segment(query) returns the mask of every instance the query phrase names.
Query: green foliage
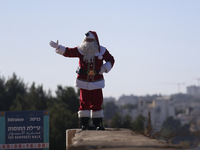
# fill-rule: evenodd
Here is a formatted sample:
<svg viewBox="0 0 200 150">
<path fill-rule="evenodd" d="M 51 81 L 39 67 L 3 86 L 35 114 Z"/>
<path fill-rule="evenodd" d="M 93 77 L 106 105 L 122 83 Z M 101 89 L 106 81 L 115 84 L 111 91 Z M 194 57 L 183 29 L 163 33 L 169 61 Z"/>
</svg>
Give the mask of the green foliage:
<svg viewBox="0 0 200 150">
<path fill-rule="evenodd" d="M 144 131 L 145 127 L 145 122 L 146 120 L 144 116 L 140 114 L 133 123 L 132 129 L 135 131 Z"/>
<path fill-rule="evenodd" d="M 5 107 L 2 109 L 5 111 L 9 111 L 12 104 L 13 104 L 13 100 L 18 96 L 16 95 L 20 93 L 22 95 L 26 94 L 27 88 L 28 87 L 24 84 L 23 80 L 22 80 L 19 78 L 17 78 L 16 74 L 13 74 L 12 78 L 8 79 L 6 83 L 5 81 L 4 88 L 4 90 L 5 94 L 4 92 L 5 96 L 4 94 L 5 98 L 4 96 L 5 100 Z"/>
<path fill-rule="evenodd" d="M 168 117 L 163 123 L 162 127 L 170 131 L 174 132 L 178 130 L 180 128 L 181 124 L 179 120 L 174 120 L 172 116 L 170 117 Z"/>
<path fill-rule="evenodd" d="M 59 103 L 55 102 L 53 106 L 50 110 L 50 145 L 51 149 L 65 149 L 66 147 L 66 134 L 65 134 L 67 129 L 73 128 L 77 128 L 78 126 L 78 120 L 77 115 L 75 112 L 74 114 L 68 109 L 68 105 L 62 102 Z"/>
<path fill-rule="evenodd" d="M 63 87 L 59 85 L 57 88 L 59 88 L 56 91 L 57 96 L 57 100 L 66 104 L 71 107 L 68 107 L 68 109 L 73 113 L 77 113 L 79 106 L 79 100 L 74 88 L 72 87 L 64 87 L 63 89 Z"/>
<path fill-rule="evenodd" d="M 135 131 L 144 131 L 145 125 L 145 121 L 146 121 L 145 117 L 144 117 L 141 115 L 138 116 L 134 122 L 132 122 L 132 118 L 128 115 L 127 115 L 123 117 L 117 112 L 113 117 L 111 120 L 110 125 L 110 127 L 115 128 L 124 128 L 131 129 Z"/>
<path fill-rule="evenodd" d="M 194 138 L 191 136 L 190 129 L 189 131 L 190 126 L 189 124 L 181 125 L 180 121 L 178 120 L 173 119 L 173 117 L 169 117 L 164 121 L 162 126 L 164 130 L 163 133 L 164 135 L 169 134 L 175 133 L 178 135 L 171 141 L 175 144 L 179 144 L 182 141 L 190 141 Z"/>
<path fill-rule="evenodd" d="M 13 101 L 13 103 L 10 107 L 10 111 L 14 111 L 31 110 L 46 110 L 47 108 L 47 102 L 49 98 L 48 97 L 45 93 L 43 89 L 42 85 L 37 87 L 36 89 L 35 84 L 34 82 L 29 89 L 25 94 L 18 93 L 16 97 Z"/>
<path fill-rule="evenodd" d="M 30 109 L 33 110 L 43 110 L 47 109 L 47 105 L 46 103 L 48 100 L 48 98 L 43 89 L 43 86 L 41 85 L 39 85 L 36 89 L 35 84 L 36 83 L 33 83 L 30 88 L 29 91 L 28 95 L 26 97 L 27 102 L 28 102 L 31 107 Z"/>
<path fill-rule="evenodd" d="M 112 128 L 121 128 L 122 126 L 122 116 L 118 114 L 120 113 L 116 113 L 113 117 L 110 124 Z"/>
<path fill-rule="evenodd" d="M 5 111 L 7 109 L 6 104 L 6 91 L 5 82 L 5 78 L 4 77 L 0 77 L 0 110 Z"/>
<path fill-rule="evenodd" d="M 126 115 L 123 119 L 122 127 L 125 128 L 131 129 L 132 123 L 132 118 L 128 115 Z"/>
<path fill-rule="evenodd" d="M 20 95 L 22 94 L 17 94 L 16 98 L 13 100 L 13 103 L 10 108 L 10 111 L 22 111 L 31 110 L 28 108 L 30 108 L 27 102 L 24 97 L 25 96 Z"/>
<path fill-rule="evenodd" d="M 118 108 L 112 100 L 111 102 L 107 102 L 104 106 L 104 111 L 105 119 L 110 119 L 114 116 L 118 109 Z"/>
</svg>

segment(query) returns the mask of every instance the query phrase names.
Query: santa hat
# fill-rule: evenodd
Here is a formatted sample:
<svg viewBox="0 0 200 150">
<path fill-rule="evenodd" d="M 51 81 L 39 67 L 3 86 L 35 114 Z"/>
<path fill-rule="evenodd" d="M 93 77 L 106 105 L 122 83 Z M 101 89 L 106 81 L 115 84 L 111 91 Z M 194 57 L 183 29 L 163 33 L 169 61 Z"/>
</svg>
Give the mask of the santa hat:
<svg viewBox="0 0 200 150">
<path fill-rule="evenodd" d="M 95 39 L 96 40 L 98 45 L 99 45 L 99 53 L 100 51 L 100 46 L 98 37 L 96 32 L 94 31 L 88 31 L 85 35 L 86 37 L 84 38 L 89 39 Z M 101 59 L 103 58 L 102 55 L 99 55 L 98 58 Z"/>
</svg>

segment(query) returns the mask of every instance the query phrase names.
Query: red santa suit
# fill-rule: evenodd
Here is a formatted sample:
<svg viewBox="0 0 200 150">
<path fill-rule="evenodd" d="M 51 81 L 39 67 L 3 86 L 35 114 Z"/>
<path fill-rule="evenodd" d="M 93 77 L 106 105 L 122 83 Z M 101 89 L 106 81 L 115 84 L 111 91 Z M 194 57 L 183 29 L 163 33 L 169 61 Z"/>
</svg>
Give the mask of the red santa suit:
<svg viewBox="0 0 200 150">
<path fill-rule="evenodd" d="M 66 57 L 78 57 L 79 59 L 79 65 L 80 69 L 75 82 L 75 86 L 79 88 L 80 88 L 80 107 L 78 112 L 78 116 L 79 118 L 84 117 L 99 118 L 103 118 L 103 111 L 101 107 L 103 100 L 102 87 L 103 89 L 105 85 L 105 81 L 103 75 L 98 73 L 100 72 L 102 67 L 104 67 L 106 71 L 104 72 L 108 73 L 112 68 L 114 64 L 114 58 L 105 47 L 101 46 L 100 46 L 97 34 L 93 31 L 89 31 L 92 36 L 94 37 L 97 42 L 99 46 L 99 50 L 95 54 L 94 59 L 90 62 L 84 61 L 84 55 L 80 47 L 71 48 L 60 45 L 56 52 Z"/>
</svg>

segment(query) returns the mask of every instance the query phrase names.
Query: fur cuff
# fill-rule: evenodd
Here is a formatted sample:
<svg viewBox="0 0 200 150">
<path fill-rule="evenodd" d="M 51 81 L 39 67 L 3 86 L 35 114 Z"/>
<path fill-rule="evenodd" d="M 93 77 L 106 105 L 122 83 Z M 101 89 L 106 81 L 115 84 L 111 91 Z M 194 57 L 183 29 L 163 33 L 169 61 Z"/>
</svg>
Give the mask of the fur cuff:
<svg viewBox="0 0 200 150">
<path fill-rule="evenodd" d="M 112 66 L 110 62 L 106 62 L 106 63 L 102 65 L 106 68 L 106 73 L 107 73 L 111 70 Z"/>
<path fill-rule="evenodd" d="M 103 112 L 103 110 L 97 111 L 92 111 L 91 109 L 91 118 L 103 118 L 104 117 Z"/>
<path fill-rule="evenodd" d="M 56 48 L 56 53 L 63 55 L 64 54 L 66 49 L 65 48 L 64 46 L 60 45 L 59 46 L 57 50 Z"/>
<path fill-rule="evenodd" d="M 90 110 L 82 110 L 78 111 L 78 118 L 86 117 L 90 117 Z"/>
</svg>

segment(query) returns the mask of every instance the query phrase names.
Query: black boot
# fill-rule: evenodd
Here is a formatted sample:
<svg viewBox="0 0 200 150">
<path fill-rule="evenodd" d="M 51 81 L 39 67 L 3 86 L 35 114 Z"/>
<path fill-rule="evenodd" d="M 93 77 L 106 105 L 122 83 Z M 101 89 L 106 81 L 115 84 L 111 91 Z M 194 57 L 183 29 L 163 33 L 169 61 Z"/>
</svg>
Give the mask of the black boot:
<svg viewBox="0 0 200 150">
<path fill-rule="evenodd" d="M 88 117 L 84 117 L 80 118 L 82 126 L 81 129 L 84 130 L 94 130 L 97 129 L 93 126 L 90 126 L 89 123 L 90 118 Z"/>
<path fill-rule="evenodd" d="M 80 118 L 80 120 L 82 125 L 81 129 L 83 130 L 87 130 L 87 129 L 89 125 L 89 119 L 91 118 L 87 117 L 84 117 Z"/>
<path fill-rule="evenodd" d="M 104 126 L 103 128 L 103 123 L 102 122 L 103 118 L 93 118 L 93 124 L 96 128 L 96 130 L 105 130 Z"/>
</svg>

